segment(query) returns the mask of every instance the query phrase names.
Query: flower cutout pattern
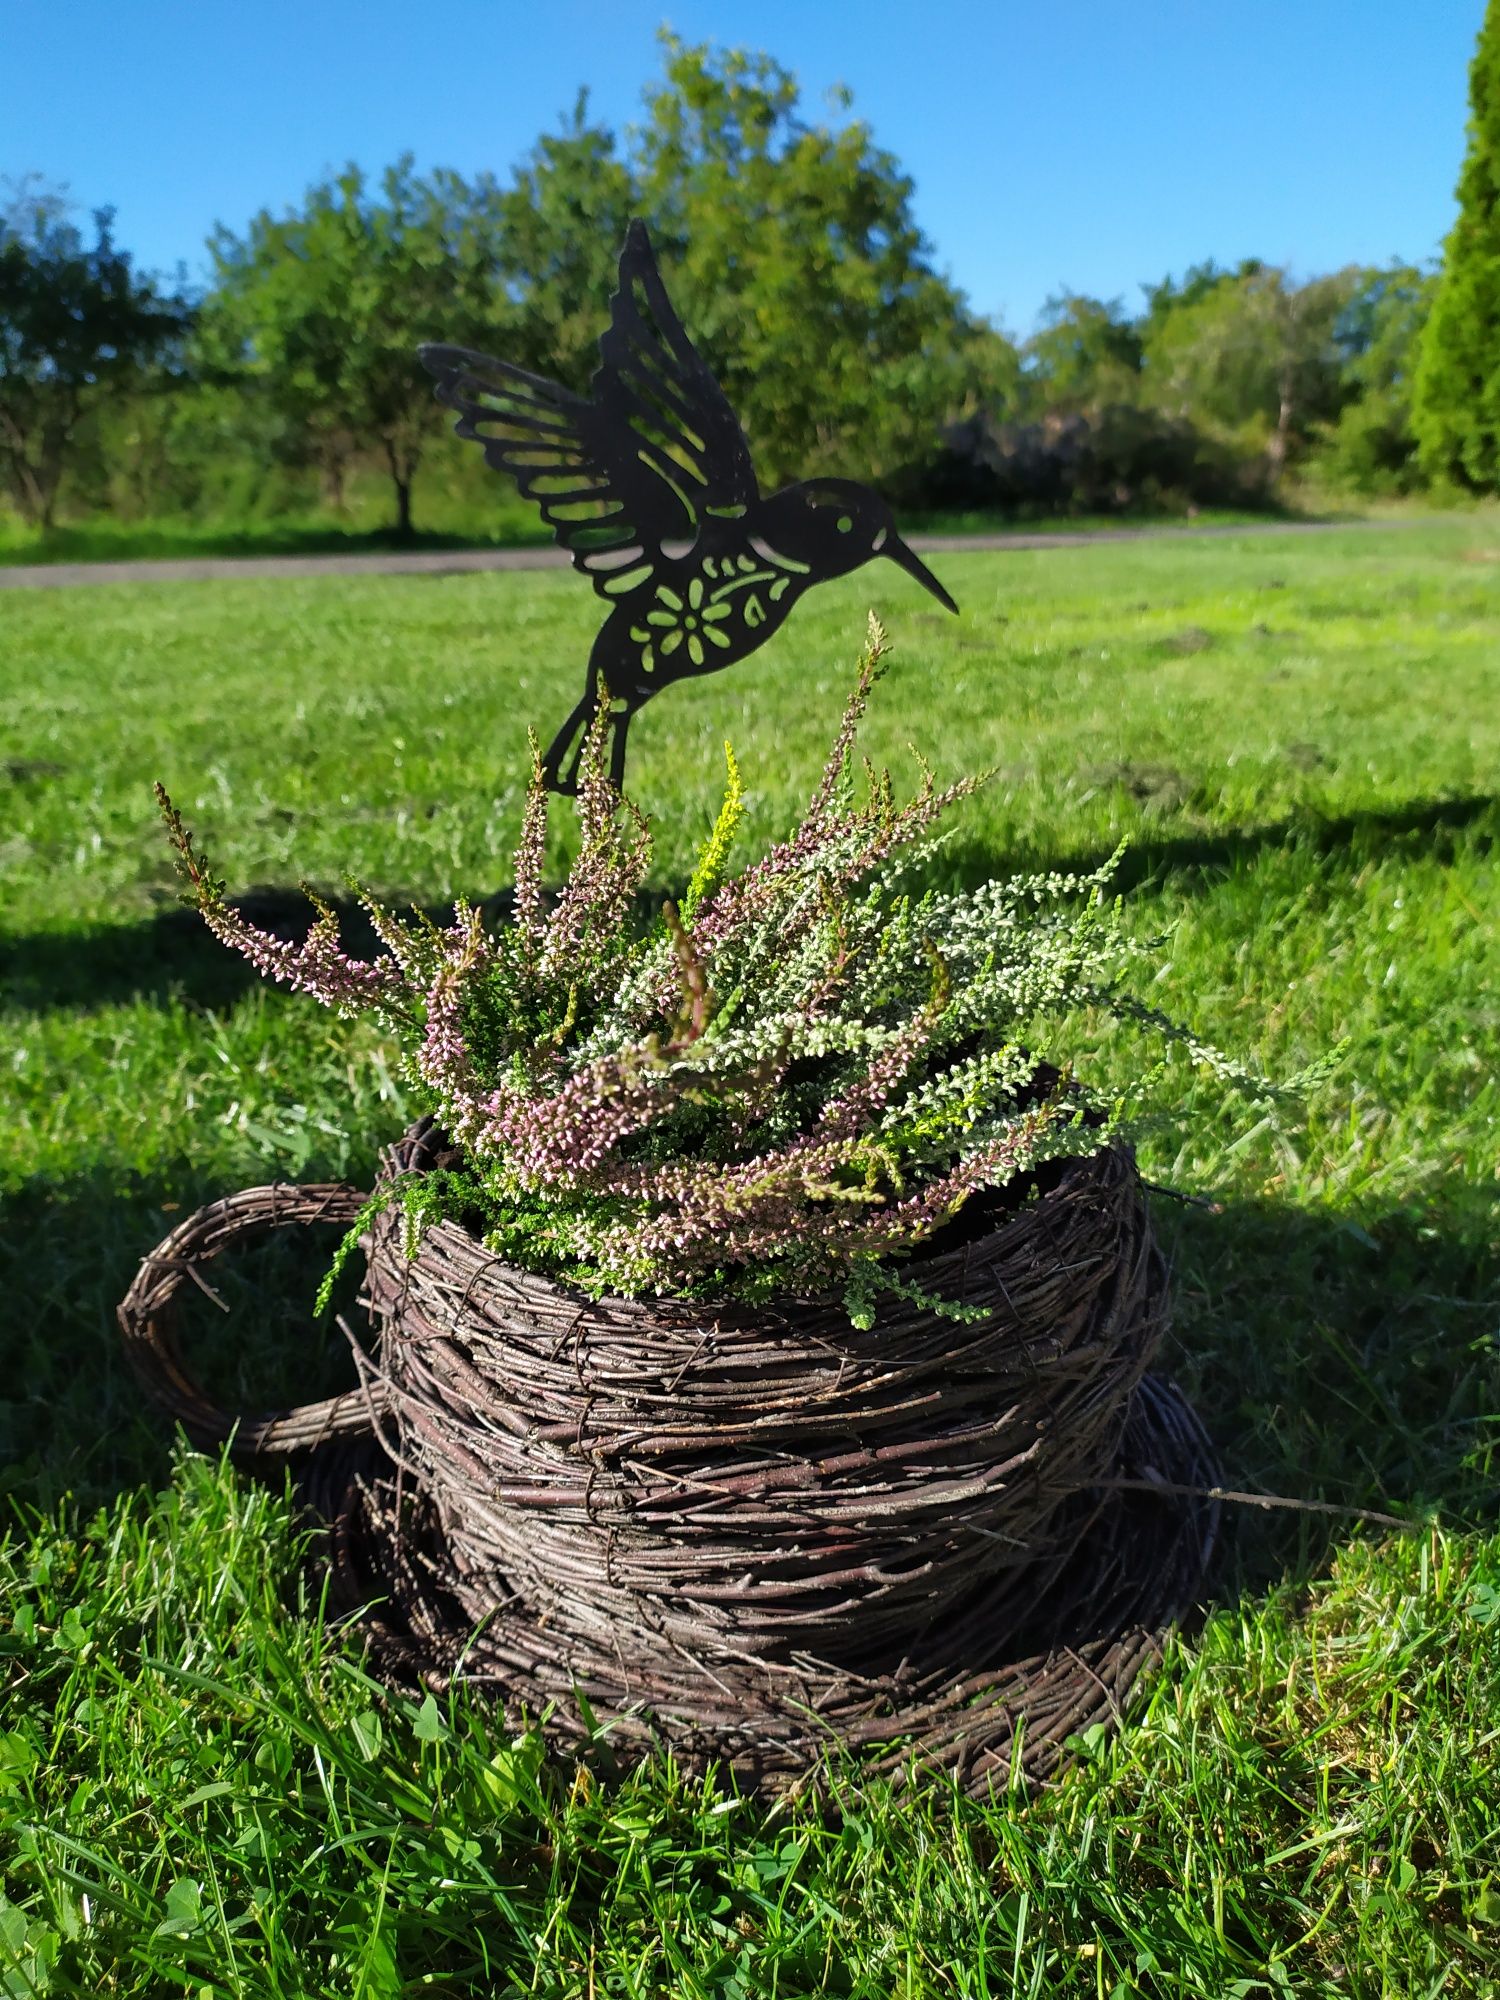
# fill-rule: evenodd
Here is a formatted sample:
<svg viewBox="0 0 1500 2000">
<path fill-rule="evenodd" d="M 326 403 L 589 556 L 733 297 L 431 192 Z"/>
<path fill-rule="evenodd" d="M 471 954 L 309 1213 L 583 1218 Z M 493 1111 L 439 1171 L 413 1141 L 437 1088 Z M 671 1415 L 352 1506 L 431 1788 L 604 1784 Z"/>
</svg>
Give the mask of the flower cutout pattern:
<svg viewBox="0 0 1500 2000">
<path fill-rule="evenodd" d="M 731 616 L 732 608 L 728 603 L 704 602 L 704 586 L 701 577 L 694 577 L 687 586 L 686 598 L 665 584 L 658 585 L 655 594 L 656 607 L 646 613 L 646 625 L 655 629 L 655 633 L 636 631 L 632 636 L 654 641 L 664 660 L 685 643 L 692 664 L 699 667 L 705 660 L 705 642 L 721 649 L 728 649 L 732 643 L 729 634 L 719 629 L 720 624 Z"/>
</svg>

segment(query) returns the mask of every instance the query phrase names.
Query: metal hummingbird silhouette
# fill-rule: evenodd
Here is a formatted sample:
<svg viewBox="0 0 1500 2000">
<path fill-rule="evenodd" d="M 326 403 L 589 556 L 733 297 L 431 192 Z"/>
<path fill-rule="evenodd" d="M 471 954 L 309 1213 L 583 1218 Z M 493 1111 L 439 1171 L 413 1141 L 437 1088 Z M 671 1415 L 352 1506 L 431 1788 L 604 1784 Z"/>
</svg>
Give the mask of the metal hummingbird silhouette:
<svg viewBox="0 0 1500 2000">
<path fill-rule="evenodd" d="M 747 440 L 719 384 L 694 348 L 670 303 L 643 222 L 629 224 L 597 370 L 586 397 L 504 360 L 446 344 L 424 344 L 419 356 L 436 379 L 438 398 L 459 413 L 456 434 L 480 442 L 489 465 L 509 473 L 610 608 L 590 654 L 585 692 L 543 757 L 544 780 L 557 793 L 574 793 L 583 743 L 605 688 L 611 721 L 611 780 L 622 784 L 629 721 L 661 686 L 737 664 L 777 631 L 805 590 L 883 556 L 894 560 L 953 612 L 958 606 L 898 533 L 887 503 L 863 484 L 831 477 L 800 482 L 764 498 L 759 491 Z"/>
</svg>

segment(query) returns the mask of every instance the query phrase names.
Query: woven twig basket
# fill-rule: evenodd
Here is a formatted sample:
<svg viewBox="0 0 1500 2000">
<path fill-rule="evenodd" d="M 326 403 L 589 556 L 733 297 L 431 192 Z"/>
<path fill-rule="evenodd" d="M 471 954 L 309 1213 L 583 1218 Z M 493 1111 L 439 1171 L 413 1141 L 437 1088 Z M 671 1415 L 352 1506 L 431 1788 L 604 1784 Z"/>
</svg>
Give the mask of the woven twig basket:
<svg viewBox="0 0 1500 2000">
<path fill-rule="evenodd" d="M 351 1218 L 361 1197 L 343 1188 L 253 1189 L 189 1217 L 144 1263 L 119 1313 L 128 1344 L 154 1393 L 200 1445 L 231 1439 L 241 1457 L 299 1454 L 307 1488 L 331 1522 L 335 1587 L 348 1610 L 384 1600 L 365 1620 L 376 1654 L 392 1668 L 440 1687 L 457 1674 L 494 1685 L 517 1712 L 550 1710 L 554 1738 L 579 1746 L 603 1719 L 617 1748 L 664 1741 L 693 1766 L 718 1758 L 770 1792 L 806 1781 L 832 1749 L 853 1748 L 893 1771 L 916 1760 L 955 1771 L 970 1790 L 1049 1773 L 1070 1734 L 1115 1716 L 1136 1673 L 1195 1600 L 1218 1526 L 1212 1450 L 1178 1392 L 1146 1373 L 1168 1309 L 1165 1273 L 1129 1151 L 1114 1145 L 1045 1169 L 1040 1188 L 902 1271 L 923 1292 L 984 1310 L 961 1324 L 894 1297 L 869 1331 L 854 1329 L 839 1306 L 789 1303 L 782 1310 L 588 1298 L 503 1262 L 454 1222 L 430 1227 L 409 1259 L 395 1204 L 369 1230 L 365 1297 L 379 1335 L 357 1391 L 304 1409 L 233 1423 L 196 1390 L 170 1339 L 170 1300 L 235 1235 L 285 1222 Z M 386 1156 L 386 1175 L 421 1173 L 442 1154 L 442 1137 L 424 1120 Z"/>
</svg>

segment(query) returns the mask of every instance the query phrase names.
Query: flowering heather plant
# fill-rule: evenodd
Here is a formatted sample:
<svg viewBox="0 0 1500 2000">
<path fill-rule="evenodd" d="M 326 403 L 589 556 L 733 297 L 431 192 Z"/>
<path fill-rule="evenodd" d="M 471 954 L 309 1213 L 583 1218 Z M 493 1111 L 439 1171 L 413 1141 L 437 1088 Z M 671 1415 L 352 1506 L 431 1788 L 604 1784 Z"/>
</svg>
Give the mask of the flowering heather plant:
<svg viewBox="0 0 1500 2000">
<path fill-rule="evenodd" d="M 862 1323 L 882 1288 L 906 1292 L 898 1264 L 979 1191 L 1020 1187 L 1045 1158 L 1103 1144 L 1114 1116 L 1031 1048 L 1048 1018 L 1093 1003 L 1151 1025 L 1228 1079 L 1243 1072 L 1128 996 L 1123 982 L 1148 948 L 1125 936 L 1106 889 L 1115 862 L 1088 876 L 1044 874 L 960 893 L 903 894 L 899 864 L 975 779 L 938 790 L 929 771 L 907 804 L 867 762 L 862 796 L 854 778 L 855 733 L 889 647 L 876 620 L 819 785 L 795 833 L 736 875 L 727 869 L 744 795 L 732 750 L 724 802 L 682 901 L 645 930 L 635 918 L 652 851 L 648 821 L 605 778 L 606 718 L 595 724 L 579 767 L 580 850 L 561 888 L 549 896 L 540 879 L 549 805 L 534 741 L 510 920 L 491 927 L 462 899 L 446 925 L 398 917 L 359 892 L 385 953 L 366 963 L 341 950 L 335 913 L 323 903 L 305 942 L 283 942 L 233 910 L 163 790 L 157 792 L 180 863 L 209 927 L 265 973 L 346 1014 L 372 1015 L 398 1040 L 410 1079 L 462 1154 L 462 1167 L 423 1175 L 400 1191 L 416 1224 L 443 1215 L 465 1223 L 508 1259 L 598 1293 L 765 1296 L 842 1294 Z"/>
</svg>

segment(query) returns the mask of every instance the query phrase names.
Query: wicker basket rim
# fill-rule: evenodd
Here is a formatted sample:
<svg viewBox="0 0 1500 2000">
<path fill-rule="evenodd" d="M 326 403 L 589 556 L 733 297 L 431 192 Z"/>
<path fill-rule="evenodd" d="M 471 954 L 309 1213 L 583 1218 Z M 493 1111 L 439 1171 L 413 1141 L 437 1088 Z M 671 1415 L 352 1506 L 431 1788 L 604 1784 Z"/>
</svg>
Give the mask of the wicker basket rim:
<svg viewBox="0 0 1500 2000">
<path fill-rule="evenodd" d="M 802 1297 L 787 1292 L 764 1302 L 665 1293 L 634 1297 L 618 1293 L 591 1294 L 576 1285 L 515 1262 L 490 1249 L 461 1222 L 445 1217 L 424 1228 L 421 1241 L 476 1284 L 501 1278 L 550 1307 L 585 1316 L 625 1335 L 634 1330 L 680 1328 L 700 1332 L 708 1322 L 719 1335 L 741 1332 L 772 1335 L 779 1325 L 805 1336 L 826 1328 L 844 1337 L 852 1330 L 841 1295 L 831 1293 Z M 1123 1171 L 1137 1184 L 1133 1148 L 1113 1140 L 1090 1151 L 1060 1156 L 1053 1164 L 1059 1177 L 972 1237 L 930 1255 L 919 1246 L 900 1263 L 903 1280 L 942 1296 L 977 1266 L 1004 1262 L 1016 1246 L 1032 1236 L 1043 1218 L 1051 1219 L 1070 1203 L 1107 1192 Z M 376 1186 L 390 1186 L 426 1171 L 402 1159 L 420 1128 L 414 1126 L 383 1154 Z M 399 1226 L 400 1216 L 388 1208 L 375 1219 L 374 1230 L 390 1231 Z"/>
</svg>

